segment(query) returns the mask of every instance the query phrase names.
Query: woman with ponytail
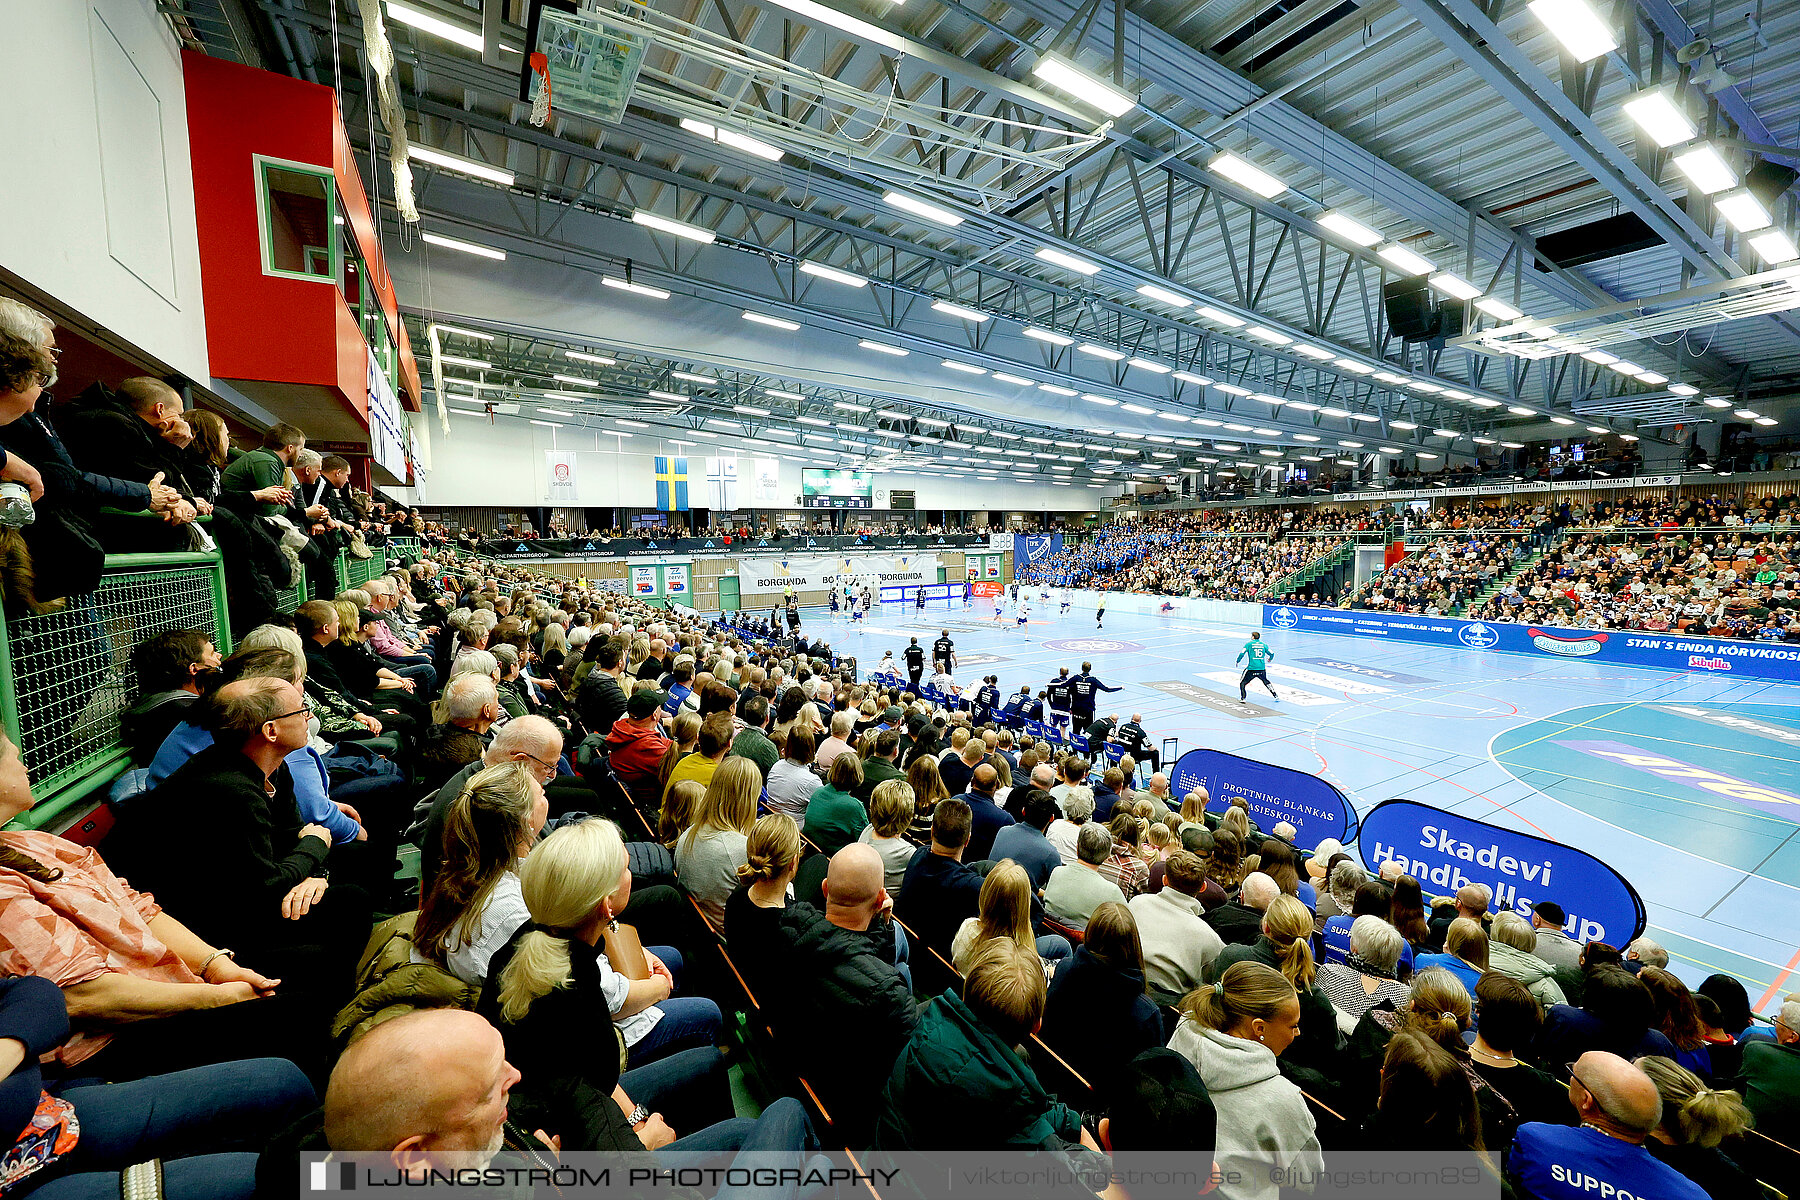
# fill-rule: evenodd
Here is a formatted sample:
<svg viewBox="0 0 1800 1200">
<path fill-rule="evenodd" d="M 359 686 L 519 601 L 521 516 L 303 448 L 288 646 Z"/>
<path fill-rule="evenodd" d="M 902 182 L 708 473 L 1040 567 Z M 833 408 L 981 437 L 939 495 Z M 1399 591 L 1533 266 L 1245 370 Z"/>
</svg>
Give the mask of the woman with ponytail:
<svg viewBox="0 0 1800 1200">
<path fill-rule="evenodd" d="M 490 961 L 489 981 L 477 1009 L 505 1035 L 510 1062 L 525 1073 L 535 1066 L 548 1076 L 589 1075 L 610 1056 L 616 1073 L 618 1053 L 610 1026 L 616 1025 L 628 1051 L 628 1065 L 635 1068 L 690 1048 L 716 1045 L 723 1023 L 714 1001 L 694 997 L 672 998 L 682 960 L 673 947 L 644 948 L 649 977 L 632 980 L 615 968 L 602 945 L 630 898 L 632 879 L 624 842 L 612 821 L 591 819 L 561 828 L 533 848 L 519 872 L 523 897 L 533 919 Z"/>
<path fill-rule="evenodd" d="M 525 761 L 514 760 L 476 772 L 445 812 L 440 863 L 422 902 L 413 937 L 413 960 L 437 964 L 467 983 L 484 984 L 491 958 L 529 919 L 516 868 L 535 843 L 547 817 L 548 805 L 535 770 L 528 770 Z"/>
<path fill-rule="evenodd" d="M 1738 1200 L 1760 1194 L 1754 1178 L 1719 1148 L 1722 1141 L 1742 1135 L 1754 1122 L 1738 1091 L 1711 1089 L 1701 1078 L 1672 1059 L 1662 1056 L 1645 1056 L 1634 1062 L 1654 1083 L 1663 1103 L 1661 1121 L 1644 1144 L 1653 1156 L 1702 1187 L 1715 1200 Z"/>
<path fill-rule="evenodd" d="M 1288 1062 L 1324 1071 L 1332 1067 L 1342 1044 L 1331 999 L 1317 984 L 1315 966 L 1310 944 L 1313 928 L 1312 914 L 1300 900 L 1291 895 L 1279 895 L 1271 902 L 1262 922 L 1261 935 L 1253 945 L 1229 945 L 1210 963 L 1204 978 L 1217 981 L 1229 967 L 1238 962 L 1259 962 L 1277 969 L 1295 989 L 1301 1006 L 1301 1034 L 1285 1056 Z"/>
<path fill-rule="evenodd" d="M 1280 1190 L 1275 1177 L 1281 1170 L 1310 1174 L 1324 1169 L 1315 1123 L 1298 1086 L 1282 1077 L 1277 1060 L 1300 1032 L 1301 1006 L 1293 986 L 1279 971 L 1260 962 L 1236 962 L 1215 982 L 1197 989 L 1182 1000 L 1180 1022 L 1167 1045 L 1193 1062 L 1214 1102 L 1218 1119 L 1214 1160 L 1224 1176 L 1217 1193 L 1225 1200 L 1275 1200 Z"/>
<path fill-rule="evenodd" d="M 1377 1110 L 1363 1130 L 1365 1140 L 1358 1149 L 1397 1151 L 1484 1151 L 1483 1126 L 1471 1080 L 1455 1057 L 1427 1033 L 1411 1028 L 1398 1031 L 1389 1042 L 1381 1070 Z"/>
</svg>

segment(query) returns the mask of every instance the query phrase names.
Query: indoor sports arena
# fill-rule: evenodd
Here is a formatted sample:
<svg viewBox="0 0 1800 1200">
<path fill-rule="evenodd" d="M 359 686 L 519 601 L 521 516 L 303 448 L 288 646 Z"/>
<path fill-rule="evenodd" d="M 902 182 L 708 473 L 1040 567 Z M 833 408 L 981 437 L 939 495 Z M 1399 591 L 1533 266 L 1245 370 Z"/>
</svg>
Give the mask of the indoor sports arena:
<svg viewBox="0 0 1800 1200">
<path fill-rule="evenodd" d="M 537 1200 L 1800 1200 L 1800 0 L 37 0 L 0 11 L 13 150 L 0 252 L 0 1195 L 11 1200 L 277 1200 L 383 1186 Z"/>
</svg>

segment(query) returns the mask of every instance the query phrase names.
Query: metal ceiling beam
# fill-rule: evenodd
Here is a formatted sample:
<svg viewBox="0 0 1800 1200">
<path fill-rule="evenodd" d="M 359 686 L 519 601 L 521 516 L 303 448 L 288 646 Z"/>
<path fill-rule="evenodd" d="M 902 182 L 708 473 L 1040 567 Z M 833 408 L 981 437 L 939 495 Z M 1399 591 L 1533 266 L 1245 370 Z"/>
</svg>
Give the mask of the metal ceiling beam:
<svg viewBox="0 0 1800 1200">
<path fill-rule="evenodd" d="M 1712 97 L 1737 125 L 1747 139 L 1756 143 L 1771 144 L 1779 142 L 1752 107 L 1737 85 L 1711 92 Z M 1637 0 L 1637 5 L 1650 25 L 1668 41 L 1672 50 L 1694 41 L 1698 35 L 1670 0 Z M 1800 166 L 1800 152 L 1776 145 L 1767 157 L 1778 157 L 1792 165 Z"/>
</svg>

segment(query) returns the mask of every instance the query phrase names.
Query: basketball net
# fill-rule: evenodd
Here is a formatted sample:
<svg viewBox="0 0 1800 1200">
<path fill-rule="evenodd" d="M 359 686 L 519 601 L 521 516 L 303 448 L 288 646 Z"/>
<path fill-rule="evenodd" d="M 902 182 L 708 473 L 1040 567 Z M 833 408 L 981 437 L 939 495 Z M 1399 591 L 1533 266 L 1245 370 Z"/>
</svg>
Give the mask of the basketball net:
<svg viewBox="0 0 1800 1200">
<path fill-rule="evenodd" d="M 542 127 L 546 125 L 551 111 L 551 86 L 548 68 L 547 54 L 540 52 L 533 52 L 529 57 L 529 67 L 539 78 L 538 86 L 533 97 L 532 110 L 530 119 L 533 126 Z"/>
</svg>

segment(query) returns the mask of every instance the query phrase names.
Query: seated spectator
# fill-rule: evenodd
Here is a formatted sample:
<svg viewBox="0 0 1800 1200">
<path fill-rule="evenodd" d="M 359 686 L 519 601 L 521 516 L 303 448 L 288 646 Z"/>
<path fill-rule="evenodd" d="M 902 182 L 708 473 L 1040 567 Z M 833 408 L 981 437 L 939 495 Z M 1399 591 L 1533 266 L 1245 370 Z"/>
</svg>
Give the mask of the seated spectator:
<svg viewBox="0 0 1800 1200">
<path fill-rule="evenodd" d="M 209 944 L 164 910 L 150 894 L 138 892 L 115 874 L 96 850 L 43 831 L 3 828 L 34 805 L 28 773 L 16 746 L 0 734 L 0 974 L 42 977 L 64 990 L 70 1033 L 38 1051 L 53 1053 L 56 1068 L 117 1081 L 266 1055 L 290 1059 L 318 1079 L 325 1073 L 324 1027 L 343 997 L 332 991 L 320 998 L 303 977 L 285 985 L 237 962 L 235 953 Z"/>
<path fill-rule="evenodd" d="M 868 757 L 863 760 L 864 781 L 857 795 L 866 804 L 871 804 L 875 790 L 880 784 L 892 780 L 905 780 L 905 774 L 900 769 L 898 763 L 901 735 L 897 729 L 888 728 L 876 734 Z M 888 709 L 891 714 L 898 709 Z"/>
<path fill-rule="evenodd" d="M 1389 1042 L 1381 1070 L 1377 1111 L 1364 1128 L 1365 1141 L 1358 1145 L 1371 1150 L 1484 1152 L 1483 1129 L 1472 1082 L 1455 1056 L 1417 1029 L 1401 1029 Z"/>
<path fill-rule="evenodd" d="M 1777 1011 L 1774 1024 L 1777 1040 L 1750 1040 L 1744 1044 L 1741 1071 L 1742 1093 L 1760 1132 L 1790 1147 L 1800 1146 L 1800 1000 L 1790 996 Z"/>
<path fill-rule="evenodd" d="M 1137 896 L 1127 902 L 1139 930 L 1148 988 L 1157 1002 L 1172 1004 L 1201 984 L 1208 968 L 1225 946 L 1217 933 L 1202 919 L 1204 911 L 1199 895 L 1204 883 L 1204 862 L 1196 855 L 1184 850 L 1173 853 L 1167 861 L 1162 890 Z"/>
<path fill-rule="evenodd" d="M 1108 1107 L 1108 1113 L 1099 1120 L 1096 1134 L 1101 1147 L 1113 1157 L 1115 1168 L 1128 1167 L 1136 1152 L 1161 1155 L 1172 1151 L 1193 1155 L 1197 1164 L 1210 1164 L 1216 1139 L 1217 1115 L 1210 1097 L 1193 1064 L 1176 1052 L 1160 1047 L 1143 1052 L 1126 1064 Z"/>
<path fill-rule="evenodd" d="M 854 793 L 862 781 L 862 764 L 854 751 L 844 751 L 831 764 L 826 783 L 813 791 L 806 805 L 802 833 L 822 852 L 830 856 L 844 846 L 856 841 L 868 822 L 867 812 Z"/>
<path fill-rule="evenodd" d="M 1406 1002 L 1408 989 L 1397 980 L 1397 969 L 1404 940 L 1393 926 L 1375 915 L 1358 916 L 1351 928 L 1351 949 L 1343 964 L 1326 964 L 1319 969 L 1319 982 L 1337 1011 L 1339 1028 L 1349 1031 L 1369 1009 L 1384 1003 L 1397 1006 Z"/>
<path fill-rule="evenodd" d="M 1258 870 L 1274 879 L 1283 894 L 1297 897 L 1311 914 L 1317 903 L 1316 892 L 1312 884 L 1301 879 L 1297 867 L 1293 848 L 1288 842 L 1272 836 L 1261 843 Z"/>
<path fill-rule="evenodd" d="M 1424 915 L 1422 889 L 1418 879 L 1399 871 L 1391 881 L 1386 880 L 1386 868 L 1397 863 L 1383 863 L 1383 879 L 1391 885 L 1391 911 L 1384 917 L 1399 930 L 1410 948 L 1404 960 L 1411 961 L 1412 952 L 1428 952 L 1442 949 L 1441 937 L 1435 942 Z"/>
<path fill-rule="evenodd" d="M 1098 1148 L 1074 1111 L 1050 1097 L 1016 1048 L 1041 1026 L 1047 988 L 1038 955 L 1009 938 L 996 938 L 983 945 L 972 963 L 961 995 L 949 990 L 930 1001 L 897 1059 L 883 1091 L 875 1125 L 875 1146 L 881 1150 L 1036 1149 Z M 967 808 L 953 799 L 938 807 Z"/>
<path fill-rule="evenodd" d="M 1061 854 L 1045 835 L 1045 831 L 1056 817 L 1058 811 L 1054 800 L 1043 790 L 1034 788 L 1027 791 L 1022 808 L 1022 819 L 1000 828 L 994 836 L 989 856 L 997 861 L 1011 859 L 1026 870 L 1033 889 L 1041 891 L 1054 871 L 1063 864 Z"/>
<path fill-rule="evenodd" d="M 1503 911 L 1494 915 L 1488 947 L 1488 968 L 1518 980 L 1526 986 L 1539 1004 L 1546 1008 L 1566 1002 L 1566 998 L 1554 975 L 1553 968 L 1536 954 L 1537 934 L 1526 919 L 1513 912 Z"/>
<path fill-rule="evenodd" d="M 605 740 L 610 768 L 627 790 L 639 808 L 647 812 L 654 812 L 662 799 L 661 764 L 671 745 L 662 728 L 660 718 L 661 694 L 653 688 L 643 688 L 632 693 L 626 703 L 625 715 L 617 720 L 606 733 Z"/>
<path fill-rule="evenodd" d="M 1389 884 L 1379 880 L 1367 880 L 1356 888 L 1347 915 L 1334 916 L 1326 920 L 1323 932 L 1324 963 L 1342 964 L 1350 951 L 1350 933 L 1355 919 L 1364 915 L 1373 915 L 1391 924 L 1394 890 Z M 1414 954 L 1411 944 L 1403 939 L 1396 977 L 1409 978 L 1412 972 Z"/>
<path fill-rule="evenodd" d="M 1287 1061 L 1323 1070 L 1331 1066 L 1339 1048 L 1335 1015 L 1329 996 L 1316 984 L 1316 971 L 1310 947 L 1312 929 L 1311 912 L 1294 896 L 1280 894 L 1271 902 L 1264 917 L 1259 938 L 1250 945 L 1227 945 L 1212 961 L 1203 977 L 1204 982 L 1214 982 L 1236 961 L 1260 962 L 1279 970 L 1295 989 L 1301 1003 L 1302 1023 L 1300 1035 L 1286 1053 Z"/>
<path fill-rule="evenodd" d="M 1267 908 L 1280 893 L 1273 879 L 1259 872 L 1252 872 L 1242 880 L 1237 899 L 1218 906 L 1205 914 L 1205 920 L 1227 945 L 1251 945 L 1261 936 L 1261 928 Z"/>
<path fill-rule="evenodd" d="M 1634 1062 L 1655 1084 L 1661 1101 L 1661 1120 L 1644 1144 L 1653 1156 L 1703 1188 L 1713 1200 L 1732 1200 L 1757 1194 L 1759 1187 L 1754 1177 L 1718 1147 L 1727 1139 L 1738 1140 L 1753 1126 L 1753 1117 L 1737 1092 L 1709 1088 L 1701 1078 L 1670 1059 L 1649 1055 Z"/>
<path fill-rule="evenodd" d="M 1047 976 L 1072 953 L 1068 940 L 1057 934 L 1034 936 L 1034 896 L 1023 868 L 1014 862 L 1001 861 L 980 881 L 976 914 L 962 921 L 950 945 L 949 958 L 956 970 L 965 975 L 983 943 L 995 937 L 1009 937 L 1021 944 L 1035 948 L 1044 962 Z"/>
<path fill-rule="evenodd" d="M 1218 1122 L 1215 1162 L 1225 1177 L 1217 1193 L 1227 1200 L 1276 1200 L 1278 1171 L 1317 1172 L 1323 1165 L 1315 1123 L 1298 1086 L 1282 1077 L 1277 1060 L 1299 1033 L 1300 1004 L 1293 988 L 1278 971 L 1256 962 L 1232 965 L 1215 984 L 1194 990 L 1181 1004 L 1181 1018 L 1167 1046 L 1192 1061 L 1216 1106 Z"/>
<path fill-rule="evenodd" d="M 972 817 L 972 830 L 967 854 L 974 862 L 990 858 L 994 840 L 1002 829 L 1014 823 L 1013 819 L 995 799 L 999 783 L 999 771 L 991 762 L 981 762 L 971 773 L 967 791 L 957 797 L 970 806 Z"/>
<path fill-rule="evenodd" d="M 852 736 L 855 714 L 849 710 L 833 713 L 830 724 L 830 735 L 818 744 L 814 765 L 828 769 L 842 753 L 851 752 L 854 748 L 848 739 Z"/>
<path fill-rule="evenodd" d="M 1113 839 L 1113 851 L 1108 860 L 1101 868 L 1101 873 L 1117 885 L 1126 896 L 1128 902 L 1149 884 L 1150 870 L 1142 848 L 1142 840 L 1149 826 L 1148 822 L 1132 814 L 1121 811 L 1116 813 L 1106 827 Z"/>
<path fill-rule="evenodd" d="M 1678 977 L 1658 966 L 1644 964 L 1636 975 L 1649 991 L 1652 1001 L 1652 1024 L 1670 1040 L 1677 1052 L 1671 1057 L 1681 1066 L 1707 1079 L 1717 1078 L 1694 996 Z"/>
<path fill-rule="evenodd" d="M 608 1092 L 619 1068 L 619 1052 L 610 1029 L 591 1017 L 609 1011 L 627 1050 L 627 1067 L 636 1068 L 691 1049 L 716 1046 L 723 1017 L 714 1001 L 699 997 L 672 998 L 683 959 L 672 947 L 644 947 L 645 978 L 629 978 L 613 965 L 604 941 L 631 896 L 631 871 L 619 830 L 610 821 L 591 819 L 563 827 L 535 846 L 520 869 L 521 891 L 533 919 L 493 956 L 478 1009 L 507 1037 L 508 1055 L 530 1064 L 538 1077 L 546 1079 L 575 1075 Z"/>
<path fill-rule="evenodd" d="M 984 878 L 961 862 L 968 841 L 970 816 L 966 802 L 950 799 L 940 802 L 934 809 L 930 846 L 910 862 L 896 902 L 896 914 L 933 949 L 953 958 L 952 944 L 964 922 L 977 914 Z"/>
<path fill-rule="evenodd" d="M 672 772 L 664 781 L 664 793 L 673 784 L 689 780 L 708 786 L 717 770 L 728 754 L 735 734 L 735 727 L 732 717 L 726 713 L 716 713 L 702 720 L 695 749 L 678 760 Z M 758 790 L 760 793 L 760 771 L 758 777 Z"/>
<path fill-rule="evenodd" d="M 414 809 L 413 823 L 406 831 L 406 837 L 420 847 L 420 889 L 427 892 L 434 884 L 444 847 L 443 827 L 449 807 L 461 795 L 475 775 L 487 769 L 513 763 L 526 767 L 545 793 L 546 802 L 563 744 L 561 732 L 548 718 L 529 716 L 508 723 L 497 731 L 482 756 L 458 770 Z"/>
<path fill-rule="evenodd" d="M 313 1088 L 295 1064 L 275 1058 L 254 1058 L 116 1084 L 84 1079 L 73 1087 L 46 1080 L 38 1059 L 65 1041 L 71 1029 L 63 993 L 49 979 L 0 976 L 0 1128 L 18 1131 L 0 1149 L 9 1194 L 38 1194 L 50 1200 L 131 1195 L 134 1189 L 121 1169 L 154 1161 L 163 1195 L 177 1198 L 250 1196 L 255 1163 L 253 1152 L 316 1104 Z"/>
<path fill-rule="evenodd" d="M 1110 902 L 1124 905 L 1125 897 L 1118 887 L 1101 874 L 1099 868 L 1111 855 L 1112 839 L 1105 827 L 1090 822 L 1083 826 L 1077 842 L 1078 862 L 1075 866 L 1063 865 L 1053 872 L 1044 892 L 1044 906 L 1049 915 L 1074 929 L 1084 929 L 1092 914 L 1099 906 Z"/>
<path fill-rule="evenodd" d="M 1477 1019 L 1475 1039 L 1469 1049 L 1469 1067 L 1512 1104 L 1520 1123 L 1533 1122 L 1567 1123 L 1573 1116 L 1568 1104 L 1567 1086 L 1516 1056 L 1529 1047 L 1543 1021 L 1543 1011 L 1524 983 L 1493 970 L 1481 977 L 1475 993 Z"/>
<path fill-rule="evenodd" d="M 814 735 L 810 729 L 797 726 L 786 734 L 781 759 L 771 768 L 766 785 L 767 804 L 771 810 L 785 813 L 798 821 L 804 821 L 809 801 L 820 786 L 820 779 L 811 766 L 815 753 Z"/>
<path fill-rule="evenodd" d="M 1734 1037 L 1724 1029 L 1725 1020 L 1717 1002 L 1708 995 L 1696 993 L 1694 1000 L 1704 1046 L 1712 1067 L 1712 1074 L 1715 1082 L 1726 1083 L 1739 1078 L 1743 1051 Z"/>
<path fill-rule="evenodd" d="M 1453 906 L 1438 904 L 1428 922 L 1428 949 L 1442 953 L 1451 922 L 1459 918 L 1469 919 L 1485 929 L 1490 893 L 1485 884 L 1467 884 L 1458 889 Z"/>
<path fill-rule="evenodd" d="M 1643 1145 L 1662 1120 L 1661 1099 L 1652 1079 L 1628 1060 L 1605 1051 L 1587 1050 L 1572 1065 L 1569 1098 L 1579 1126 L 1529 1123 L 1519 1126 L 1507 1164 L 1507 1177 L 1519 1195 L 1549 1200 L 1588 1200 L 1597 1194 L 1667 1197 L 1671 1200 L 1703 1200 L 1705 1190 L 1650 1154 Z"/>
<path fill-rule="evenodd" d="M 1064 794 L 1058 799 L 1055 788 L 1051 792 L 1052 797 L 1060 800 L 1063 817 L 1052 822 L 1045 832 L 1047 837 L 1059 852 L 1063 865 L 1072 866 L 1079 862 L 1077 842 L 1081 829 L 1091 821 L 1094 810 L 1091 790 L 1083 786 L 1061 786 Z"/>
<path fill-rule="evenodd" d="M 216 741 L 123 809 L 109 843 L 119 868 L 180 912 L 193 912 L 200 934 L 280 966 L 283 976 L 303 974 L 347 988 L 370 925 L 371 897 L 351 884 L 331 884 L 323 870 L 331 851 L 331 830 L 301 819 L 285 758 L 307 743 L 306 703 L 294 684 L 277 678 L 254 678 L 225 684 L 206 701 L 200 717 Z"/>
<path fill-rule="evenodd" d="M 1655 1008 L 1649 990 L 1641 981 L 1617 965 L 1603 964 L 1586 971 L 1580 1006 L 1557 1005 L 1550 1008 L 1533 1048 L 1533 1057 L 1548 1070 L 1559 1073 L 1588 1050 L 1604 1050 L 1624 1059 L 1654 1055 L 1676 1058 L 1675 1048 L 1665 1035 L 1651 1027 Z"/>
<path fill-rule="evenodd" d="M 884 867 L 884 885 L 893 895 L 898 893 L 907 867 L 920 848 L 905 836 L 912 822 L 913 810 L 912 790 L 904 778 L 896 775 L 880 782 L 872 793 L 869 813 L 870 823 L 857 838 L 860 843 L 873 846 L 882 859 Z"/>
<path fill-rule="evenodd" d="M 1658 943 L 1646 936 L 1640 936 L 1627 945 L 1624 955 L 1625 968 L 1635 974 L 1639 973 L 1644 966 L 1667 969 L 1669 960 L 1668 951 Z"/>
<path fill-rule="evenodd" d="M 624 685 L 623 657 L 624 651 L 621 639 L 614 637 L 591 638 L 583 657 L 583 664 L 587 669 L 573 695 L 575 713 L 590 734 L 609 735 L 620 718 L 626 715 L 628 698 Z"/>
<path fill-rule="evenodd" d="M 683 889 L 692 897 L 715 928 L 722 926 L 725 904 L 738 886 L 738 868 L 747 862 L 747 834 L 755 820 L 761 775 L 749 759 L 728 759 L 715 770 L 692 823 L 675 843 L 675 868 Z"/>
<path fill-rule="evenodd" d="M 1459 917 L 1449 923 L 1444 940 L 1445 953 L 1420 955 L 1415 961 L 1415 970 L 1423 970 L 1435 967 L 1450 970 L 1463 984 L 1466 990 L 1472 991 L 1481 974 L 1488 969 L 1489 941 L 1479 922 L 1471 918 Z"/>
<path fill-rule="evenodd" d="M 1734 1039 L 1744 1036 L 1753 1028 L 1749 998 L 1745 985 L 1733 976 L 1715 973 L 1703 980 L 1695 990 L 1698 996 L 1710 998 L 1719 1009 L 1720 1029 Z"/>
<path fill-rule="evenodd" d="M 730 751 L 731 755 L 748 758 L 756 764 L 765 786 L 773 769 L 782 757 L 781 753 L 767 735 L 770 709 L 767 700 L 759 695 L 751 695 L 741 709 L 743 726 L 735 736 Z"/>
<path fill-rule="evenodd" d="M 877 1095 L 869 1086 L 871 1079 L 885 1077 L 918 1023 L 910 983 L 891 960 L 897 932 L 886 914 L 893 906 L 883 885 L 880 856 L 868 846 L 852 844 L 833 854 L 824 885 L 824 909 L 800 901 L 781 911 L 779 930 L 786 944 L 777 951 L 771 974 L 774 994 L 765 1009 L 797 1055 L 796 1068 L 815 1088 L 836 1126 L 853 1146 L 863 1144 L 874 1124 Z M 854 1054 L 836 1039 L 818 1037 L 821 1030 L 855 1030 Z"/>
<path fill-rule="evenodd" d="M 445 686 L 443 701 L 445 719 L 428 727 L 422 734 L 417 754 L 418 773 L 428 787 L 437 788 L 459 770 L 484 756 L 487 733 L 503 716 L 496 683 L 489 675 L 472 673 L 456 676 Z"/>
<path fill-rule="evenodd" d="M 976 767 L 982 764 L 986 757 L 986 744 L 980 737 L 969 737 L 966 742 L 940 760 L 939 767 L 944 784 L 952 795 L 960 795 L 967 792 Z M 965 732 L 959 728 L 958 732 Z"/>
<path fill-rule="evenodd" d="M 485 984 L 489 959 L 529 920 L 516 869 L 535 844 L 549 812 L 540 783 L 527 764 L 512 761 L 484 768 L 469 778 L 462 793 L 448 806 L 442 825 L 439 866 L 424 893 L 413 935 L 413 960 L 440 966 L 466 983 Z"/>
<path fill-rule="evenodd" d="M 1108 902 L 1096 908 L 1086 927 L 1084 940 L 1050 980 L 1041 1034 L 1043 1040 L 1093 1085 L 1100 1098 L 1109 1099 L 1118 1091 L 1124 1065 L 1140 1053 L 1163 1044 L 1162 1014 L 1146 994 L 1142 949 L 1135 921 L 1126 905 Z"/>
<path fill-rule="evenodd" d="M 131 658 L 138 685 L 138 698 L 120 716 L 120 734 L 136 766 L 147 766 L 169 732 L 181 721 L 202 690 L 202 679 L 220 669 L 223 659 L 206 633 L 200 630 L 169 630 L 141 642 L 133 648 Z"/>
<path fill-rule="evenodd" d="M 724 932 L 733 961 L 759 999 L 771 988 L 764 985 L 778 982 L 777 954 L 786 944 L 780 929 L 781 919 L 800 860 L 802 844 L 798 825 L 786 813 L 771 813 L 756 820 L 746 841 L 746 863 L 737 870 L 740 886 L 725 903 Z"/>
<path fill-rule="evenodd" d="M 1560 904 L 1542 900 L 1531 910 L 1530 919 L 1537 938 L 1536 955 L 1556 969 L 1563 968 L 1578 969 L 1581 946 L 1565 933 L 1567 918 Z"/>
</svg>

